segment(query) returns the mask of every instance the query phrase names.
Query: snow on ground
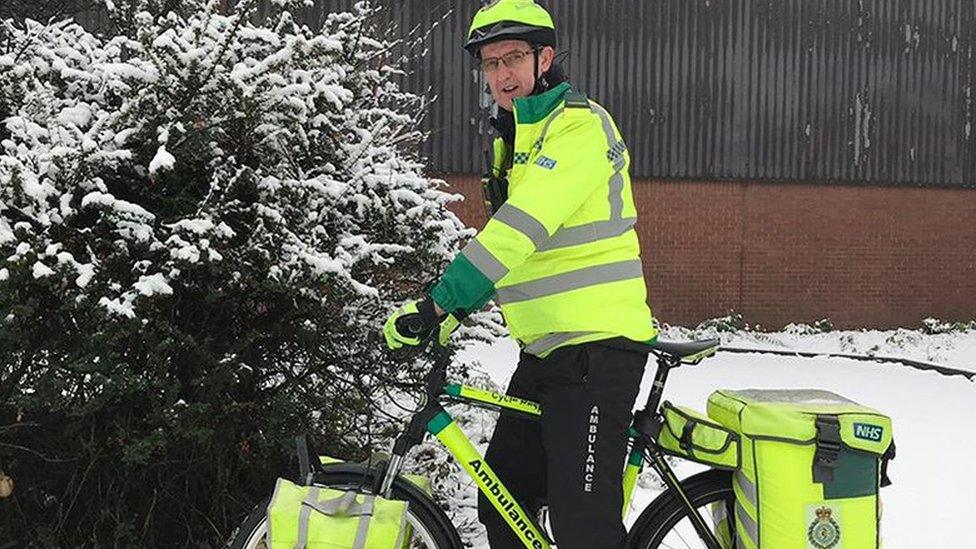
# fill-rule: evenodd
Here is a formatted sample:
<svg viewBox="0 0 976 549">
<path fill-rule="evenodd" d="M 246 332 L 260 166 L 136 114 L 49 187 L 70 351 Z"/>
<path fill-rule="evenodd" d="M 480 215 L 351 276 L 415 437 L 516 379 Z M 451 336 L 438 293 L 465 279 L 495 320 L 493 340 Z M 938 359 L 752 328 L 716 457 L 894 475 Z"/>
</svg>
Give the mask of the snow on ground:
<svg viewBox="0 0 976 549">
<path fill-rule="evenodd" d="M 720 353 L 698 365 L 682 367 L 671 374 L 664 398 L 704 411 L 707 397 L 716 388 L 819 388 L 829 390 L 892 415 L 898 456 L 888 470 L 894 484 L 882 490 L 883 511 L 882 532 L 885 549 L 959 548 L 972 546 L 971 512 L 976 506 L 976 476 L 971 473 L 976 457 L 976 440 L 971 435 L 976 414 L 976 383 L 961 376 L 950 377 L 897 365 L 827 357 L 805 358 L 767 355 Z M 720 334 L 724 346 L 822 352 L 836 352 L 910 358 L 976 372 L 976 330 L 933 335 L 910 330 L 841 332 L 802 334 L 799 329 L 775 333 L 736 332 Z M 492 345 L 473 344 L 463 352 L 467 358 L 477 360 L 490 379 L 505 388 L 517 361 L 518 349 L 513 341 L 505 338 Z M 487 549 L 483 534 L 469 525 L 477 522 L 474 509 L 474 485 L 466 479 L 458 479 L 465 487 L 466 495 L 458 499 L 456 522 L 468 525 L 464 537 L 477 549 Z M 643 508 L 658 494 L 654 478 L 642 478 L 627 523 L 632 523 Z M 477 421 L 466 421 L 467 434 L 479 443 L 491 432 L 493 415 L 479 416 Z M 661 338 L 686 341 L 697 334 L 680 328 L 668 328 Z M 649 364 L 637 402 L 642 407 L 653 375 L 653 364 Z M 676 470 L 683 477 L 702 470 L 703 466 L 681 460 Z"/>
<path fill-rule="evenodd" d="M 734 347 L 867 355 L 883 357 L 894 357 L 934 363 L 958 369 L 976 372 L 976 331 L 926 334 L 918 330 L 899 329 L 890 331 L 867 330 L 804 334 L 798 330 L 773 333 L 737 332 L 723 338 L 723 345 Z M 679 328 L 674 328 L 665 333 L 671 338 L 682 339 L 690 332 Z"/>
</svg>

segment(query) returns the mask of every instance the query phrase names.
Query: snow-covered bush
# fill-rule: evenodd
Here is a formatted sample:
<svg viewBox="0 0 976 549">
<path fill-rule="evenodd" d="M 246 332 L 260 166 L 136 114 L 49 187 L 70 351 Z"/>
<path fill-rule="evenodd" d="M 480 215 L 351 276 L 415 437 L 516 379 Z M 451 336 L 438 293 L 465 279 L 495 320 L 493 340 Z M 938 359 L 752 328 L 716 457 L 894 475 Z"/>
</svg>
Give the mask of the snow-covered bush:
<svg viewBox="0 0 976 549">
<path fill-rule="evenodd" d="M 800 323 L 789 323 L 781 330 L 787 334 L 800 335 L 811 335 L 828 333 L 834 330 L 833 323 L 828 319 L 819 319 L 812 324 Z"/>
<path fill-rule="evenodd" d="M 742 314 L 734 311 L 730 311 L 729 315 L 722 317 L 718 317 L 704 321 L 697 326 L 696 330 L 702 331 L 705 330 L 713 330 L 720 333 L 725 332 L 733 332 L 749 328 L 744 320 Z"/>
<path fill-rule="evenodd" d="M 114 36 L 94 36 L 72 22 L 0 22 L 0 470 L 17 482 L 13 497 L 0 501 L 0 539 L 29 539 L 42 546 L 193 546 L 218 543 L 286 466 L 291 436 L 304 430 L 320 434 L 319 444 L 340 455 L 382 439 L 383 433 L 366 427 L 384 389 L 412 382 L 412 361 L 385 352 L 378 330 L 390 309 L 439 273 L 467 232 L 445 206 L 454 198 L 425 176 L 411 145 L 417 141 L 420 99 L 397 88 L 387 30 L 376 28 L 369 5 L 329 16 L 321 32 L 296 25 L 280 1 L 266 24 L 254 24 L 243 1 L 235 13 L 221 14 L 222 2 L 107 1 L 119 25 Z M 173 11 L 146 10 L 158 4 Z"/>
<path fill-rule="evenodd" d="M 922 332 L 929 335 L 942 334 L 946 334 L 958 332 L 963 332 L 972 330 L 976 330 L 976 320 L 965 322 L 951 322 L 929 317 L 923 320 Z"/>
</svg>

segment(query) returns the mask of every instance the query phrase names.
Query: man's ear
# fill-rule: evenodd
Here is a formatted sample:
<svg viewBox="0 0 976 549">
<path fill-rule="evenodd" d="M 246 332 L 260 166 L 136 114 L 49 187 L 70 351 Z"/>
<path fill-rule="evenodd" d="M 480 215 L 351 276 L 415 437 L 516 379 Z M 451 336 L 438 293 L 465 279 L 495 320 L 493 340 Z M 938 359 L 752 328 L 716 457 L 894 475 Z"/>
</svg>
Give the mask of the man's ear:
<svg viewBox="0 0 976 549">
<path fill-rule="evenodd" d="M 550 46 L 545 46 L 540 50 L 539 63 L 539 67 L 540 75 L 548 71 L 552 64 L 555 56 L 554 48 Z"/>
</svg>

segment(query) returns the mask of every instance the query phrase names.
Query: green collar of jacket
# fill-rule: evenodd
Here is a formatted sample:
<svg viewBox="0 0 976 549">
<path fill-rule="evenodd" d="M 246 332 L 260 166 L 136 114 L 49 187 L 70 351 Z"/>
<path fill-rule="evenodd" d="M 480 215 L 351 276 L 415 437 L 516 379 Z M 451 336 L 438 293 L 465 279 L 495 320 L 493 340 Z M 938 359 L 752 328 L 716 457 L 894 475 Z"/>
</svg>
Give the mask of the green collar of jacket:
<svg viewBox="0 0 976 549">
<path fill-rule="evenodd" d="M 570 91 L 571 87 L 568 82 L 564 82 L 541 94 L 523 97 L 513 99 L 516 124 L 532 124 L 538 122 L 548 116 L 562 101 L 566 93 Z"/>
</svg>

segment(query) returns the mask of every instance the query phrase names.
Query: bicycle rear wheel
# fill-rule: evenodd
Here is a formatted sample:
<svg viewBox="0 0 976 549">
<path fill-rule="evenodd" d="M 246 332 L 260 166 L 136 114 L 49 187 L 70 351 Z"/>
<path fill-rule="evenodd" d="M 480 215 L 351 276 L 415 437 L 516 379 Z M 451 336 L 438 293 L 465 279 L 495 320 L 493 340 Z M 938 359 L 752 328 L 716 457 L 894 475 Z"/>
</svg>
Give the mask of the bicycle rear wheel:
<svg viewBox="0 0 976 549">
<path fill-rule="evenodd" d="M 707 547 L 694 529 L 686 507 L 671 490 L 663 493 L 644 510 L 631 529 L 626 546 L 630 549 L 703 549 Z M 681 483 L 685 493 L 707 525 L 716 533 L 722 523 L 726 533 L 723 549 L 733 549 L 738 547 L 735 540 L 734 505 L 735 499 L 732 487 L 732 473 L 727 471 L 711 470 L 690 477 Z"/>
<path fill-rule="evenodd" d="M 408 501 L 407 521 L 412 530 L 411 543 L 406 546 L 415 549 L 461 549 L 462 545 L 458 533 L 442 510 L 425 494 L 404 479 L 397 479 L 393 487 L 393 498 Z M 230 545 L 230 549 L 267 549 L 267 520 L 266 511 L 270 498 L 267 498 L 256 506 L 237 530 Z M 359 465 L 343 464 L 329 469 L 326 473 L 316 475 L 314 484 L 335 489 L 362 489 L 373 485 L 373 471 Z"/>
</svg>

